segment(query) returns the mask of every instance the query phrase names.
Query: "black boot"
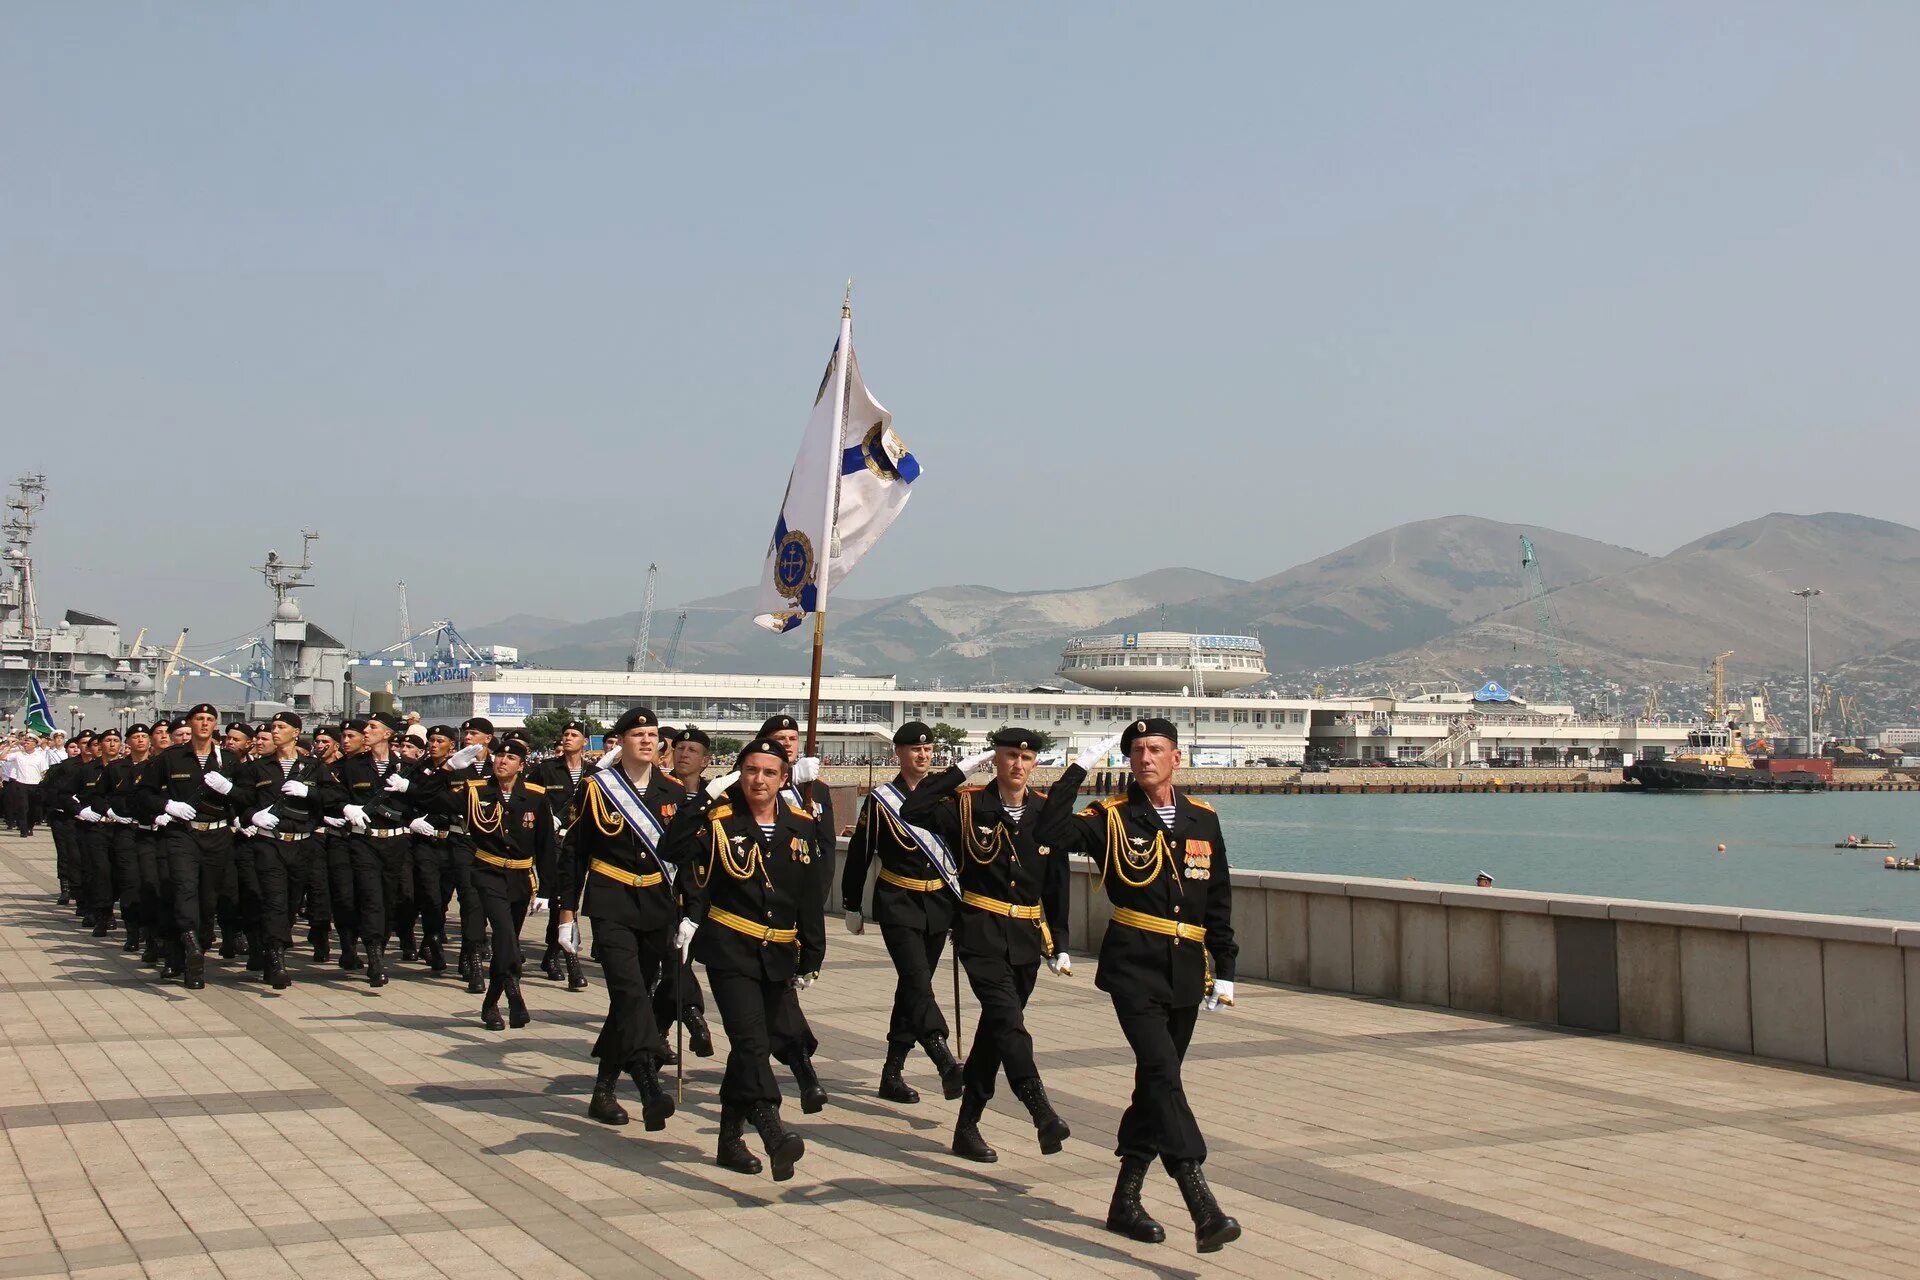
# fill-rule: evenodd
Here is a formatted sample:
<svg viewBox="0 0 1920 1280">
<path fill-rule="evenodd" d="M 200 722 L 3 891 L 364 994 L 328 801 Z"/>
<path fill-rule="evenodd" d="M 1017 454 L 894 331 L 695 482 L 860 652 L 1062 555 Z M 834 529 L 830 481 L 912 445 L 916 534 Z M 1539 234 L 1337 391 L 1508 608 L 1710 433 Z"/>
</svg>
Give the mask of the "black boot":
<svg viewBox="0 0 1920 1280">
<path fill-rule="evenodd" d="M 185 961 L 185 950 L 180 939 L 189 935 L 176 934 L 169 940 L 164 949 L 161 977 L 164 982 L 183 977 Z"/>
<path fill-rule="evenodd" d="M 264 975 L 267 966 L 266 953 L 266 945 L 262 932 L 257 929 L 248 929 L 246 937 L 246 970 Z"/>
<path fill-rule="evenodd" d="M 966 1159 L 981 1163 L 992 1163 L 998 1160 L 997 1152 L 985 1141 L 978 1128 L 978 1122 L 987 1105 L 987 1099 L 967 1090 L 962 1097 L 951 1147 L 953 1153 Z"/>
<path fill-rule="evenodd" d="M 809 1056 L 802 1055 L 797 1057 L 791 1065 L 796 1084 L 799 1088 L 803 1114 L 813 1114 L 823 1110 L 827 1102 L 827 1093 L 820 1081 Z"/>
<path fill-rule="evenodd" d="M 589 1118 L 603 1124 L 615 1126 L 626 1125 L 629 1121 L 629 1115 L 617 1100 L 616 1089 L 621 1070 L 616 1062 L 603 1061 L 600 1065 L 588 1110 Z"/>
<path fill-rule="evenodd" d="M 235 931 L 222 927 L 220 935 L 219 955 L 222 960 L 229 960 L 235 958 L 240 954 L 239 940 Z"/>
<path fill-rule="evenodd" d="M 129 923 L 126 928 L 126 936 L 123 946 L 123 952 L 130 953 L 136 953 L 141 950 L 143 931 L 140 926 Z"/>
<path fill-rule="evenodd" d="M 312 948 L 312 958 L 315 963 L 324 965 L 331 960 L 330 934 L 332 927 L 328 924 L 313 924 L 309 930 L 309 942 Z"/>
<path fill-rule="evenodd" d="M 531 1022 L 529 1010 L 524 1000 L 518 975 L 510 974 L 504 978 L 504 988 L 508 1004 L 510 1025 L 516 1029 L 524 1027 Z"/>
<path fill-rule="evenodd" d="M 385 967 L 385 945 L 381 943 L 369 943 L 367 949 L 367 958 L 366 962 L 367 980 L 369 987 L 376 988 L 387 985 L 388 979 Z"/>
<path fill-rule="evenodd" d="M 1171 1172 L 1180 1189 L 1195 1224 L 1197 1250 L 1203 1253 L 1216 1251 L 1241 1236 L 1241 1226 L 1236 1220 L 1222 1212 L 1213 1195 L 1198 1161 L 1184 1160 L 1172 1166 Z"/>
<path fill-rule="evenodd" d="M 470 994 L 478 994 L 484 990 L 481 961 L 477 952 L 464 943 L 460 959 L 461 970 L 467 981 L 467 989 Z"/>
<path fill-rule="evenodd" d="M 1070 1129 L 1054 1110 L 1038 1077 L 1019 1082 L 1013 1086 L 1013 1091 L 1027 1108 L 1035 1124 L 1042 1154 L 1049 1155 L 1057 1153 L 1070 1135 Z"/>
<path fill-rule="evenodd" d="M 559 981 L 562 976 L 559 958 L 562 953 L 558 945 L 548 944 L 545 949 L 540 965 L 541 971 L 544 977 L 551 981 Z"/>
<path fill-rule="evenodd" d="M 163 949 L 158 928 L 150 927 L 144 930 L 144 939 L 140 962 L 145 965 L 153 965 L 162 959 Z"/>
<path fill-rule="evenodd" d="M 633 1072 L 633 1077 L 643 1102 L 643 1120 L 646 1130 L 652 1132 L 664 1129 L 668 1118 L 675 1114 L 676 1106 L 674 1099 L 661 1085 L 657 1072 L 650 1063 Z"/>
<path fill-rule="evenodd" d="M 503 1031 L 506 1025 L 499 1012 L 498 1001 L 504 989 L 504 979 L 494 977 L 488 984 L 481 1010 L 481 1020 L 483 1028 L 492 1031 Z"/>
<path fill-rule="evenodd" d="M 445 971 L 444 938 L 437 934 L 426 936 L 423 940 L 424 961 L 431 972 L 437 974 Z"/>
<path fill-rule="evenodd" d="M 276 990 L 285 990 L 291 985 L 291 979 L 285 964 L 285 948 L 278 940 L 269 940 L 266 944 L 265 967 L 265 976 L 271 987 Z"/>
<path fill-rule="evenodd" d="M 720 1167 L 748 1175 L 757 1175 L 763 1170 L 763 1164 L 749 1149 L 744 1140 L 745 1113 L 739 1107 L 723 1101 L 721 1107 L 718 1148 L 714 1162 Z"/>
<path fill-rule="evenodd" d="M 489 967 L 493 958 L 493 949 L 490 938 L 483 938 L 478 949 L 478 963 L 483 967 Z"/>
<path fill-rule="evenodd" d="M 711 1058 L 715 1053 L 711 1031 L 702 1012 L 698 1010 L 687 1010 L 682 1018 L 687 1031 L 688 1045 L 697 1058 Z"/>
<path fill-rule="evenodd" d="M 1142 1243 L 1162 1243 L 1166 1239 L 1163 1227 L 1148 1214 L 1141 1203 L 1141 1194 L 1149 1160 L 1136 1156 L 1123 1156 L 1119 1173 L 1105 1225 L 1107 1230 Z"/>
<path fill-rule="evenodd" d="M 401 962 L 413 962 L 418 956 L 416 940 L 411 925 L 401 933 L 399 940 L 399 953 Z"/>
<path fill-rule="evenodd" d="M 70 905 L 73 900 L 73 892 L 70 883 L 63 880 L 60 884 L 60 888 L 56 904 L 62 906 Z"/>
<path fill-rule="evenodd" d="M 93 921 L 92 936 L 97 937 L 103 937 L 107 935 L 113 926 L 113 914 L 110 908 L 95 914 Z"/>
<path fill-rule="evenodd" d="M 955 1058 L 944 1035 L 938 1034 L 925 1037 L 919 1042 L 940 1075 L 944 1097 L 948 1100 L 958 1099 L 964 1091 L 964 1071 L 962 1066 Z"/>
<path fill-rule="evenodd" d="M 679 1055 L 672 1043 L 663 1036 L 664 1050 L 660 1055 L 658 1060 L 662 1067 L 673 1067 L 679 1064 Z"/>
<path fill-rule="evenodd" d="M 784 1127 L 777 1106 L 772 1103 L 763 1101 L 753 1104 L 748 1117 L 758 1132 L 771 1164 L 773 1180 L 777 1182 L 791 1179 L 795 1165 L 804 1155 L 805 1148 L 803 1138 Z"/>
<path fill-rule="evenodd" d="M 566 971 L 569 991 L 578 991 L 586 989 L 589 985 L 584 975 L 579 958 L 575 955 L 568 954 L 564 956 L 564 965 Z"/>
<path fill-rule="evenodd" d="M 902 1073 L 910 1046 L 889 1042 L 877 1093 L 881 1099 L 904 1104 L 914 1104 L 920 1100 L 920 1095 L 904 1081 Z"/>
<path fill-rule="evenodd" d="M 204 969 L 204 960 L 198 937 L 192 931 L 181 934 L 182 959 L 181 970 L 183 985 L 186 989 L 196 990 L 205 988 Z"/>
<path fill-rule="evenodd" d="M 341 949 L 338 963 L 341 970 L 345 972 L 355 972 L 361 970 L 363 966 L 358 949 L 359 938 L 355 932 L 342 928 L 340 932 Z"/>
</svg>

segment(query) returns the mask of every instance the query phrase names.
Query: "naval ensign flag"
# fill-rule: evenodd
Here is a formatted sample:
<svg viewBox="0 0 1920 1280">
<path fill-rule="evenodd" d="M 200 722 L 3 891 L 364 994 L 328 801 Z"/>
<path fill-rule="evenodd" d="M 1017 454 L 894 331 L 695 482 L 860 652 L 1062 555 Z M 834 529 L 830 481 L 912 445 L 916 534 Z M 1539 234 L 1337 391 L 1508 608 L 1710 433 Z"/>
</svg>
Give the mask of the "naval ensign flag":
<svg viewBox="0 0 1920 1280">
<path fill-rule="evenodd" d="M 755 621 L 774 632 L 787 632 L 801 625 L 808 615 L 824 609 L 827 598 L 903 510 L 921 467 L 892 429 L 892 415 L 867 391 L 852 347 L 850 310 L 843 308 L 840 335 L 822 380 L 765 559 Z"/>
</svg>

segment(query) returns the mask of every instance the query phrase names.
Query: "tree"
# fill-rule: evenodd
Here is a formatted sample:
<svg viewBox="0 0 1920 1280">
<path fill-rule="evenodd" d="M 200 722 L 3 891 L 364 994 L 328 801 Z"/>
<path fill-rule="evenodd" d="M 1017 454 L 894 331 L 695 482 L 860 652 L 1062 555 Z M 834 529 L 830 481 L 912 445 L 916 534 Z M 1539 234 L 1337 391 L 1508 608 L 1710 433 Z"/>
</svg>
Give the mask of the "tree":
<svg viewBox="0 0 1920 1280">
<path fill-rule="evenodd" d="M 557 708 L 551 711 L 528 715 L 524 722 L 525 731 L 536 750 L 551 750 L 557 745 L 561 732 L 568 723 L 577 721 L 584 727 L 589 737 L 601 734 L 605 728 L 600 722 L 589 717 L 581 717 L 564 708 Z"/>
<path fill-rule="evenodd" d="M 949 749 L 957 749 L 966 743 L 969 734 L 966 729 L 942 721 L 931 726 L 931 732 L 935 745 Z"/>
<path fill-rule="evenodd" d="M 730 764 L 745 744 L 740 738 L 725 736 L 713 738 L 709 756 L 715 761 Z"/>
</svg>

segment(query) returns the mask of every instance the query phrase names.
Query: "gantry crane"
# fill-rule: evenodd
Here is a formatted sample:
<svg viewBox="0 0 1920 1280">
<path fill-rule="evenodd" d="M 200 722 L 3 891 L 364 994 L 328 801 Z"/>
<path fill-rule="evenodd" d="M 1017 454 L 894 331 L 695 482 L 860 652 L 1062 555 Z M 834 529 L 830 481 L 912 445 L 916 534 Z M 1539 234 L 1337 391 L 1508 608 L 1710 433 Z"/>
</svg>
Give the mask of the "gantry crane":
<svg viewBox="0 0 1920 1280">
<path fill-rule="evenodd" d="M 632 672 L 644 671 L 648 655 L 648 646 L 655 603 L 658 575 L 658 563 L 650 563 L 648 567 L 642 612 L 635 636 L 632 650 L 627 663 L 627 671 Z"/>
<path fill-rule="evenodd" d="M 1523 571 L 1527 579 L 1534 607 L 1536 623 L 1549 664 L 1551 699 L 1556 705 L 1564 700 L 1562 671 L 1557 641 L 1547 604 L 1547 594 L 1534 546 L 1529 537 L 1522 535 L 1520 539 Z"/>
</svg>

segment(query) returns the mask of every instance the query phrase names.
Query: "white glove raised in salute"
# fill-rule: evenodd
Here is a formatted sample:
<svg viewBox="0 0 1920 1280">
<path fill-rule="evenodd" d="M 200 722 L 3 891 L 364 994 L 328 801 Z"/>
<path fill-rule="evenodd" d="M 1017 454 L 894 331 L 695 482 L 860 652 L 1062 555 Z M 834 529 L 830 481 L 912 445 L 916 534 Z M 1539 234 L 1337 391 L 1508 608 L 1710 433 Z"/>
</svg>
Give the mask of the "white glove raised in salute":
<svg viewBox="0 0 1920 1280">
<path fill-rule="evenodd" d="M 296 798 L 306 798 L 310 792 L 308 784 L 293 778 L 287 778 L 280 789 L 283 794 Z"/>
<path fill-rule="evenodd" d="M 993 747 L 970 755 L 958 762 L 956 766 L 963 774 L 970 774 L 989 761 L 993 755 Z"/>
<path fill-rule="evenodd" d="M 270 808 L 264 808 L 254 814 L 250 820 L 253 826 L 269 831 L 274 831 L 280 825 L 280 821 Z"/>
<path fill-rule="evenodd" d="M 862 912 L 854 909 L 845 911 L 845 923 L 847 931 L 851 934 L 857 935 L 864 934 L 864 920 Z"/>
<path fill-rule="evenodd" d="M 698 926 L 696 922 L 690 919 L 682 919 L 676 931 L 674 945 L 681 955 L 683 963 L 688 956 L 691 942 L 697 931 Z"/>
<path fill-rule="evenodd" d="M 1072 977 L 1072 964 L 1070 955 L 1064 951 L 1058 951 L 1047 960 L 1049 969 L 1055 976 Z"/>
<path fill-rule="evenodd" d="M 817 780 L 821 772 L 821 762 L 818 757 L 807 756 L 799 759 L 791 767 L 791 775 L 794 785 L 804 785 Z"/>
<path fill-rule="evenodd" d="M 191 822 L 197 818 L 197 809 L 193 806 L 182 801 L 175 799 L 166 801 L 164 809 L 167 814 L 176 819 L 185 822 Z"/>
<path fill-rule="evenodd" d="M 1233 981 L 1215 979 L 1212 991 L 1203 1002 L 1203 1007 L 1208 1011 L 1217 1011 L 1224 1007 L 1233 1007 L 1235 990 Z"/>
<path fill-rule="evenodd" d="M 604 752 L 596 764 L 597 770 L 603 770 L 613 767 L 621 759 L 622 749 L 617 745 Z"/>
<path fill-rule="evenodd" d="M 403 793 L 410 789 L 410 780 L 397 772 L 388 776 L 385 783 L 386 792 Z"/>
<path fill-rule="evenodd" d="M 223 796 L 230 793 L 234 784 L 222 774 L 216 771 L 210 771 L 202 775 L 202 780 L 208 788 Z"/>
<path fill-rule="evenodd" d="M 425 817 L 416 817 L 408 825 L 408 829 L 417 835 L 427 838 L 435 838 L 439 833 Z"/>
<path fill-rule="evenodd" d="M 1081 752 L 1075 759 L 1074 763 L 1084 771 L 1089 771 L 1103 762 L 1117 747 L 1121 737 L 1121 733 L 1114 733 L 1093 746 Z"/>
<path fill-rule="evenodd" d="M 477 761 L 481 753 L 482 749 L 478 744 L 464 747 L 450 755 L 447 761 L 447 767 L 451 769 L 463 769 L 469 767 Z"/>
<path fill-rule="evenodd" d="M 711 798 L 717 800 L 740 779 L 739 771 L 733 771 L 715 778 L 706 785 L 705 792 Z"/>
</svg>

